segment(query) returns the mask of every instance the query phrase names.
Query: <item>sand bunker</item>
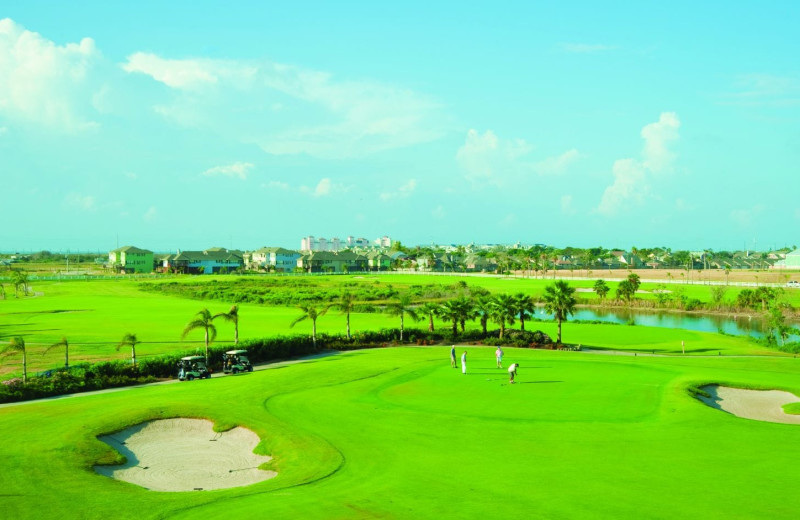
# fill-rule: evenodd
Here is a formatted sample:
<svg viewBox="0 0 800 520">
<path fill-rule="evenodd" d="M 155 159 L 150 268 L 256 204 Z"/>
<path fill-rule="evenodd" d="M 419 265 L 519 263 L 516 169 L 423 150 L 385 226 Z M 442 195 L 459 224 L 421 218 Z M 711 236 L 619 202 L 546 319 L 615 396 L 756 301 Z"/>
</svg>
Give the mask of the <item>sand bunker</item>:
<svg viewBox="0 0 800 520">
<path fill-rule="evenodd" d="M 800 415 L 787 414 L 782 410 L 783 405 L 800 401 L 800 398 L 789 392 L 774 390 L 765 391 L 740 389 L 714 385 L 700 387 L 712 397 L 706 397 L 698 394 L 699 399 L 710 406 L 743 418 L 772 422 L 794 424 L 800 424 Z"/>
<path fill-rule="evenodd" d="M 259 442 L 259 437 L 250 430 L 240 427 L 221 433 L 214 432 L 212 421 L 196 419 L 167 419 L 148 422 L 99 438 L 127 457 L 127 464 L 114 466 L 94 466 L 98 473 L 157 491 L 185 491 L 221 489 L 248 485 L 274 477 L 276 472 L 257 469 L 259 465 L 269 461 L 272 457 L 253 454 L 253 450 Z"/>
</svg>

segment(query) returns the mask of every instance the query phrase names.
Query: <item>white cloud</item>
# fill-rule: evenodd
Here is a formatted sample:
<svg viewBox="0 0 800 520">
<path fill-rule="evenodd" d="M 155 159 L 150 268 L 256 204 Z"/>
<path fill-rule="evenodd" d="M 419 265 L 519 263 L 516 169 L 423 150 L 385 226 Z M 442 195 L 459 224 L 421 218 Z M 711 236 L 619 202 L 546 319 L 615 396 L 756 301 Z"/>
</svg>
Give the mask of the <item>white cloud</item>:
<svg viewBox="0 0 800 520">
<path fill-rule="evenodd" d="M 143 220 L 147 222 L 151 222 L 155 221 L 158 215 L 158 210 L 154 207 L 152 206 L 148 208 L 148 209 L 143 215 Z"/>
<path fill-rule="evenodd" d="M 764 205 L 758 204 L 750 208 L 734 210 L 732 210 L 729 215 L 731 220 L 743 228 L 749 228 L 753 227 L 754 221 L 765 209 Z"/>
<path fill-rule="evenodd" d="M 667 112 L 661 114 L 658 122 L 652 123 L 645 126 L 640 133 L 645 142 L 642 154 L 643 163 L 644 167 L 653 172 L 658 173 L 670 167 L 674 159 L 675 155 L 669 150 L 668 145 L 673 141 L 678 140 L 678 131 L 680 123 L 675 112 Z"/>
<path fill-rule="evenodd" d="M 248 173 L 255 165 L 251 163 L 237 162 L 230 165 L 218 166 L 211 168 L 203 172 L 203 176 L 215 176 L 220 175 L 230 177 L 238 177 L 239 179 L 246 180 Z"/>
<path fill-rule="evenodd" d="M 444 209 L 442 205 L 439 205 L 431 211 L 431 216 L 437 219 L 444 219 L 446 215 L 446 211 Z"/>
<path fill-rule="evenodd" d="M 562 43 L 561 46 L 562 50 L 571 53 L 595 53 L 617 49 L 617 46 L 600 44 L 571 43 Z"/>
<path fill-rule="evenodd" d="M 650 181 L 654 174 L 665 174 L 670 172 L 676 156 L 668 147 L 669 143 L 678 139 L 678 130 L 680 123 L 676 114 L 672 112 L 665 112 L 660 115 L 659 121 L 646 125 L 641 132 L 644 143 L 640 160 L 629 158 L 615 161 L 612 170 L 614 182 L 605 189 L 596 212 L 606 216 L 610 216 L 625 210 L 629 205 L 641 205 L 650 193 Z"/>
<path fill-rule="evenodd" d="M 456 160 L 464 172 L 465 176 L 474 186 L 479 187 L 488 183 L 500 186 L 505 185 L 517 178 L 533 174 L 544 175 L 553 175 L 563 173 L 567 167 L 580 157 L 579 152 L 573 148 L 558 156 L 547 158 L 538 162 L 533 162 L 528 158 L 534 147 L 522 139 L 502 139 L 489 129 L 481 135 L 476 129 L 470 129 L 463 144 L 456 153 Z"/>
<path fill-rule="evenodd" d="M 27 30 L 10 19 L 0 19 L 0 113 L 14 119 L 29 121 L 62 131 L 72 132 L 94 127 L 98 124 L 90 119 L 95 112 L 92 106 L 93 82 L 91 76 L 92 68 L 101 56 L 91 38 L 84 38 L 78 43 L 70 43 L 60 46 L 36 33 Z"/>
<path fill-rule="evenodd" d="M 727 105 L 754 107 L 790 107 L 800 105 L 800 78 L 796 77 L 764 74 L 748 74 L 737 77 L 735 81 L 736 92 L 723 95 L 721 103 Z"/>
<path fill-rule="evenodd" d="M 434 140 L 444 135 L 439 105 L 427 97 L 410 90 L 375 82 L 337 80 L 327 73 L 266 61 L 245 62 L 232 60 L 166 59 L 148 53 L 134 53 L 121 67 L 128 72 L 145 74 L 174 89 L 178 94 L 171 105 L 159 105 L 153 108 L 160 114 L 182 125 L 207 127 L 217 132 L 231 134 L 243 141 L 256 144 L 270 154 L 305 154 L 325 158 L 349 158 Z"/>
<path fill-rule="evenodd" d="M 565 215 L 575 215 L 576 211 L 573 205 L 573 199 L 572 195 L 563 195 L 560 200 L 561 204 L 561 213 Z"/>
<path fill-rule="evenodd" d="M 0 127 L 0 138 L 8 133 L 8 128 L 4 126 L 5 127 Z"/>
<path fill-rule="evenodd" d="M 96 211 L 96 198 L 90 195 L 82 195 L 78 193 L 72 192 L 65 196 L 64 201 L 65 206 L 84 211 Z"/>
<path fill-rule="evenodd" d="M 380 200 L 389 200 L 393 198 L 405 198 L 409 196 L 415 190 L 416 186 L 416 180 L 411 178 L 408 182 L 401 186 L 394 192 L 384 192 L 380 194 Z"/>
<path fill-rule="evenodd" d="M 580 158 L 579 152 L 575 149 L 571 149 L 558 156 L 552 157 L 542 160 L 534 165 L 534 171 L 541 175 L 551 175 L 563 173 L 567 168 L 570 165 Z"/>
<path fill-rule="evenodd" d="M 331 186 L 332 184 L 330 178 L 323 178 L 317 185 L 312 194 L 313 196 L 317 197 L 326 196 L 331 193 Z"/>
</svg>

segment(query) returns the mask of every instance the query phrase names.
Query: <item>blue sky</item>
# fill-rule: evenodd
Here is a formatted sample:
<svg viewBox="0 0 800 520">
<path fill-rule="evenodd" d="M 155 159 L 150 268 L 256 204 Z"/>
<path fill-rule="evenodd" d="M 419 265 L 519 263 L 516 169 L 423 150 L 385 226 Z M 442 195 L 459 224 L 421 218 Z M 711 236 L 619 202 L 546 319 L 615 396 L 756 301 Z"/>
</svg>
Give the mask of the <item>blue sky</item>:
<svg viewBox="0 0 800 520">
<path fill-rule="evenodd" d="M 439 243 L 541 243 L 576 246 L 765 249 L 800 244 L 800 47 L 798 2 L 498 2 L 304 2 L 301 7 L 290 2 L 93 2 L 65 3 L 28 1 L 0 3 L 0 251 L 102 251 L 128 244 L 159 251 L 219 246 L 249 249 L 271 244 L 297 248 L 302 236 L 390 236 L 408 245 Z"/>
</svg>

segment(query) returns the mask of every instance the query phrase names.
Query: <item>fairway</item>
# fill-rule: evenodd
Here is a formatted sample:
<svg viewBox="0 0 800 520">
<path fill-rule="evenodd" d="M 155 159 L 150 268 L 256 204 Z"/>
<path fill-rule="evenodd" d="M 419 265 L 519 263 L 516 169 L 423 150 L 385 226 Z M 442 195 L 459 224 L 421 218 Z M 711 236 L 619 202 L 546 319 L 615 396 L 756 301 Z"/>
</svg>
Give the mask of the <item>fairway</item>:
<svg viewBox="0 0 800 520">
<path fill-rule="evenodd" d="M 800 477 L 800 426 L 745 420 L 708 407 L 687 392 L 687 386 L 713 383 L 785 390 L 800 396 L 800 361 L 793 358 L 620 356 L 573 352 L 506 349 L 505 363 L 520 362 L 517 384 L 509 385 L 506 371 L 494 367 L 493 348 L 468 347 L 468 375 L 449 366 L 447 347 L 420 347 L 348 352 L 234 377 L 126 389 L 118 392 L 0 407 L 3 465 L 0 506 L 6 518 L 219 518 L 224 516 L 274 518 L 494 518 L 516 516 L 535 518 L 795 518 L 794 484 Z M 155 418 L 208 418 L 223 430 L 243 425 L 263 439 L 255 453 L 275 457 L 262 468 L 277 471 L 277 477 L 249 486 L 216 491 L 158 492 L 96 474 L 93 464 L 119 462 L 114 450 L 96 438 Z"/>
</svg>

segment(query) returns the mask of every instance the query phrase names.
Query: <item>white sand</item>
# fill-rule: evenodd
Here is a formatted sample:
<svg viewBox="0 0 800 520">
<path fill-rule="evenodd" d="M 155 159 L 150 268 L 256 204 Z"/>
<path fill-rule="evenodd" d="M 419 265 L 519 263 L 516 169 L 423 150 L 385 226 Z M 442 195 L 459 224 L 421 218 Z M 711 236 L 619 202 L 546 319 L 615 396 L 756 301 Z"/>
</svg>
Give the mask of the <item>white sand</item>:
<svg viewBox="0 0 800 520">
<path fill-rule="evenodd" d="M 258 436 L 250 430 L 240 427 L 221 433 L 213 432 L 213 423 L 207 420 L 182 418 L 151 421 L 99 438 L 127 457 L 128 463 L 116 466 L 95 466 L 95 470 L 102 475 L 136 484 L 150 490 L 163 491 L 184 491 L 221 489 L 248 485 L 274 477 L 276 472 L 256 469 L 260 465 L 268 461 L 272 457 L 253 454 L 253 450 L 259 442 Z"/>
<path fill-rule="evenodd" d="M 701 388 L 712 396 L 710 398 L 699 395 L 698 396 L 705 404 L 743 418 L 771 422 L 794 424 L 800 424 L 800 415 L 787 414 L 782 410 L 783 405 L 800 401 L 799 397 L 789 392 L 774 390 L 765 391 L 740 389 L 714 385 L 709 385 Z"/>
</svg>

